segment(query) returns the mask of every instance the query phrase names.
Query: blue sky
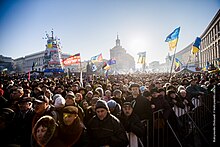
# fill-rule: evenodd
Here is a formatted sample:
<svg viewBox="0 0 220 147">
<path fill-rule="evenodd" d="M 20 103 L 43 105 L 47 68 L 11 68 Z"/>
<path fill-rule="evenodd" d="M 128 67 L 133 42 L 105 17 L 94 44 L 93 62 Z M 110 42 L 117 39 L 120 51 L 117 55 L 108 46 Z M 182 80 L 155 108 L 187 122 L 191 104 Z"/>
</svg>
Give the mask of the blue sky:
<svg viewBox="0 0 220 147">
<path fill-rule="evenodd" d="M 0 0 L 0 54 L 6 56 L 12 57 L 13 59 L 37 52 L 45 50 L 46 39 L 42 39 L 46 34 L 46 30 L 49 34 L 53 27 L 55 36 L 60 37 L 63 52 L 72 54 L 81 53 L 82 60 L 88 60 L 93 56 L 102 53 L 105 60 L 110 58 L 109 50 L 114 47 L 117 34 L 118 32 L 122 47 L 126 49 L 128 53 L 135 57 L 136 61 L 138 57 L 136 53 L 146 51 L 148 63 L 154 61 L 165 62 L 165 56 L 169 53 L 168 45 L 165 41 L 166 37 L 176 28 L 179 26 L 181 27 L 177 49 L 179 51 L 194 41 L 196 37 L 201 35 L 212 19 L 220 7 L 220 1 L 216 0 Z"/>
</svg>

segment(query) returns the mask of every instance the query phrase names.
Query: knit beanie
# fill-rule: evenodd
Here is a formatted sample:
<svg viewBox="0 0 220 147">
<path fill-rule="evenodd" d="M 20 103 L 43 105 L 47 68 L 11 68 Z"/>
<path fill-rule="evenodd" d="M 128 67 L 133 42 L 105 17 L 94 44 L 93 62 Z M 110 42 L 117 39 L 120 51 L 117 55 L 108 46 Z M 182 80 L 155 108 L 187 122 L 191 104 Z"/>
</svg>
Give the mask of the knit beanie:
<svg viewBox="0 0 220 147">
<path fill-rule="evenodd" d="M 106 102 L 107 101 L 102 100 L 98 100 L 96 103 L 96 108 L 94 109 L 102 108 L 107 109 L 105 110 L 109 111 L 109 108 Z"/>
<path fill-rule="evenodd" d="M 111 108 L 115 108 L 117 104 L 114 100 L 109 100 L 107 103 L 108 106 L 111 110 Z"/>
</svg>

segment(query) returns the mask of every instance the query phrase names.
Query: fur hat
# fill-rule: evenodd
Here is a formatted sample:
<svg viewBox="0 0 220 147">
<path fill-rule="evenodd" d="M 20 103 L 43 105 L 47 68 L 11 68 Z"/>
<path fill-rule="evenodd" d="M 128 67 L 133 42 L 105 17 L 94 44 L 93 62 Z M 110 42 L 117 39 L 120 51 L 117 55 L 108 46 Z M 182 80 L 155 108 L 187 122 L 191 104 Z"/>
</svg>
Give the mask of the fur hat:
<svg viewBox="0 0 220 147">
<path fill-rule="evenodd" d="M 102 100 L 98 100 L 96 103 L 96 108 L 94 109 L 102 108 L 107 109 L 105 110 L 109 111 L 109 108 L 106 102 L 107 101 Z"/>
<path fill-rule="evenodd" d="M 63 113 L 69 113 L 74 114 L 78 114 L 78 108 L 74 106 L 67 106 L 63 108 Z"/>
</svg>

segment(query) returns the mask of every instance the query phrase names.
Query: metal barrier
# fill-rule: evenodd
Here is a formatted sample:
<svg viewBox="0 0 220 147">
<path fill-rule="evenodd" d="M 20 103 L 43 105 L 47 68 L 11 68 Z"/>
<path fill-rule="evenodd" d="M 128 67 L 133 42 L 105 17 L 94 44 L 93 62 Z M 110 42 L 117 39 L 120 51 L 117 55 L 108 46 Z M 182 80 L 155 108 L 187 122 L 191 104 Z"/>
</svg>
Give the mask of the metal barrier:
<svg viewBox="0 0 220 147">
<path fill-rule="evenodd" d="M 168 119 L 169 120 L 164 120 L 163 117 L 163 110 L 160 110 L 153 112 L 153 120 L 152 131 L 148 132 L 148 136 L 150 136 L 151 137 L 147 138 L 149 143 L 147 147 L 167 147 L 175 143 L 176 146 L 180 146 L 181 147 L 193 142 L 187 142 L 187 137 L 192 136 L 196 134 L 196 135 L 200 136 L 201 144 L 203 143 L 207 145 L 205 146 L 210 146 L 210 142 L 208 138 L 204 135 L 203 129 L 207 127 L 208 125 L 212 123 L 212 112 L 211 112 L 213 105 L 213 95 L 211 94 L 207 94 L 209 95 L 205 95 L 198 98 L 193 98 L 192 101 L 193 105 L 194 103 L 195 108 L 191 110 L 187 106 L 183 109 L 180 108 L 175 106 L 173 108 L 174 115 L 176 115 L 176 120 L 174 120 L 178 123 L 176 124 Z"/>
</svg>

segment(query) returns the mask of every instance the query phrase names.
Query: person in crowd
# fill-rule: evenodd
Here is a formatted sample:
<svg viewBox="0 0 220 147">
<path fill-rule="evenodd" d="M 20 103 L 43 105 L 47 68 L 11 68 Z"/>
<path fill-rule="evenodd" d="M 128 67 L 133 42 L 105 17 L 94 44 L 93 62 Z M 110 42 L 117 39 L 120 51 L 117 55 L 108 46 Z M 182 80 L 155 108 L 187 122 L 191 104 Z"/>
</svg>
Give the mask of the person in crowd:
<svg viewBox="0 0 220 147">
<path fill-rule="evenodd" d="M 74 93 L 71 91 L 70 91 L 66 94 L 65 99 L 65 104 L 66 106 L 75 105 L 75 97 L 76 97 Z"/>
<path fill-rule="evenodd" d="M 23 97 L 31 97 L 31 89 L 24 89 L 24 93 Z"/>
<path fill-rule="evenodd" d="M 88 91 L 86 95 L 85 94 L 85 98 L 89 105 L 90 105 L 90 101 L 93 97 L 93 92 L 92 91 Z"/>
<path fill-rule="evenodd" d="M 62 121 L 59 128 L 59 138 L 65 145 L 63 146 L 70 147 L 68 146 L 75 147 L 84 147 L 88 146 L 88 138 L 87 134 L 86 129 L 83 123 L 80 119 L 78 115 L 78 108 L 74 106 L 66 106 L 65 108 L 64 106 L 62 113 Z"/>
<path fill-rule="evenodd" d="M 103 98 L 103 101 L 104 99 L 107 103 L 111 98 L 112 92 L 110 90 L 106 90 L 105 93 L 105 94 Z"/>
<path fill-rule="evenodd" d="M 82 96 L 82 99 L 85 99 L 85 95 L 87 94 L 87 90 L 83 87 L 80 87 L 78 91 Z"/>
<path fill-rule="evenodd" d="M 107 146 L 122 147 L 126 147 L 128 144 L 128 139 L 125 132 L 124 128 L 118 119 L 114 116 L 110 114 L 109 109 L 107 103 L 103 100 L 98 100 L 96 103 L 96 109 L 95 107 L 96 114 L 88 123 L 88 127 L 87 127 L 90 140 L 90 145 L 88 145 L 92 147 Z"/>
<path fill-rule="evenodd" d="M 79 85 L 76 83 L 75 82 L 72 86 L 71 92 L 72 91 L 75 95 L 77 93 L 79 89 Z"/>
<path fill-rule="evenodd" d="M 95 97 L 91 99 L 90 103 L 91 105 L 86 109 L 85 114 L 84 120 L 84 124 L 86 127 L 89 121 L 96 113 L 95 111 L 96 103 L 99 99 L 100 98 Z"/>
<path fill-rule="evenodd" d="M 50 103 L 52 103 L 53 99 L 53 94 L 50 89 L 46 89 L 45 93 L 44 91 L 45 97 L 46 95 L 49 99 Z"/>
<path fill-rule="evenodd" d="M 14 111 L 18 111 L 19 109 L 18 105 L 18 101 L 20 100 L 24 93 L 23 88 L 22 87 L 18 87 L 14 90 L 13 91 L 11 95 L 10 104 L 10 108 L 14 110 Z"/>
<path fill-rule="evenodd" d="M 121 107 L 123 103 L 124 103 L 125 99 L 122 95 L 122 91 L 118 89 L 117 89 L 113 91 L 113 95 L 112 100 L 116 101 Z"/>
<path fill-rule="evenodd" d="M 81 106 L 81 102 L 83 99 L 83 98 L 82 94 L 78 92 L 78 93 L 75 94 L 76 98 L 75 96 L 75 102 L 79 105 Z"/>
<path fill-rule="evenodd" d="M 78 109 L 79 113 L 78 114 L 81 120 L 83 121 L 84 115 L 85 115 L 83 110 L 81 106 L 80 105 L 76 103 L 75 98 L 76 100 L 76 95 L 71 91 L 70 91 L 66 94 L 65 98 L 66 102 L 65 105 L 68 106 L 74 106 L 78 107 L 79 111 Z"/>
<path fill-rule="evenodd" d="M 0 130 L 1 146 L 5 147 L 9 146 L 13 144 L 15 145 L 15 142 L 13 137 L 14 135 L 14 131 L 12 125 L 13 127 L 13 121 L 15 113 L 12 109 L 8 108 L 4 108 L 0 109 Z M 17 144 L 18 146 L 20 145 L 18 144 Z"/>
<path fill-rule="evenodd" d="M 34 87 L 33 94 L 32 92 L 31 96 L 36 98 L 37 97 L 42 94 L 42 89 L 38 86 L 36 87 Z"/>
<path fill-rule="evenodd" d="M 178 94 L 178 97 L 182 100 L 184 105 L 190 109 L 188 110 L 191 110 L 195 107 L 190 99 L 187 94 L 186 90 L 180 90 Z"/>
<path fill-rule="evenodd" d="M 144 142 L 143 142 L 146 147 L 147 144 L 147 132 L 150 131 L 146 129 L 148 128 L 147 126 L 151 127 L 152 125 L 152 119 L 153 115 L 152 110 L 150 103 L 145 97 L 140 94 L 139 85 L 135 83 L 134 83 L 130 85 L 131 95 L 126 98 L 126 101 L 130 102 L 134 101 L 135 102 L 134 104 L 133 111 L 140 119 L 144 124 L 145 125 L 145 129 Z"/>
<path fill-rule="evenodd" d="M 98 91 L 100 98 L 103 99 L 104 97 L 104 91 L 102 87 L 98 87 L 94 90 L 97 91 Z M 94 95 L 95 97 L 95 92 Z"/>
<path fill-rule="evenodd" d="M 128 96 L 125 101 L 129 101 L 130 102 L 134 100 L 135 100 L 134 110 L 134 114 L 135 112 L 139 117 L 142 120 L 146 120 L 144 119 L 151 120 L 152 118 L 152 110 L 149 102 L 145 97 L 141 96 L 139 88 L 139 85 L 135 83 L 133 85 L 132 83 L 130 87 L 131 93 L 133 95 Z"/>
<path fill-rule="evenodd" d="M 34 111 L 32 106 L 33 104 L 33 98 L 31 97 L 23 97 L 18 101 L 19 111 L 15 112 L 15 116 L 13 122 L 13 126 L 14 133 L 13 133 L 15 137 L 14 139 L 16 143 L 20 145 L 22 147 L 29 147 L 30 145 L 31 136 L 32 128 L 32 120 L 34 115 Z"/>
<path fill-rule="evenodd" d="M 89 103 L 85 100 L 87 99 L 83 99 L 81 102 L 81 106 L 84 111 L 85 113 L 85 110 L 89 107 Z"/>
<path fill-rule="evenodd" d="M 166 120 L 167 120 L 172 110 L 167 100 L 161 95 L 156 87 L 152 89 L 150 93 L 151 93 L 152 98 L 150 102 L 151 102 L 151 107 L 154 113 L 155 112 L 159 110 L 163 110 L 163 119 Z"/>
<path fill-rule="evenodd" d="M 183 109 L 185 108 L 185 104 L 184 106 L 183 102 L 178 96 L 174 90 L 168 90 L 166 95 L 168 96 L 166 97 L 168 102 L 169 102 L 171 108 L 174 108 L 172 107 L 176 106 Z"/>
<path fill-rule="evenodd" d="M 60 94 L 56 94 L 53 96 L 54 102 L 53 104 L 56 110 L 59 111 L 65 106 L 65 102 L 66 102 L 62 95 Z"/>
<path fill-rule="evenodd" d="M 194 98 L 198 98 L 205 94 L 205 89 L 201 87 L 198 85 L 197 85 L 196 81 L 197 83 L 197 79 L 194 78 L 190 80 L 190 85 L 186 87 L 186 90 L 189 95 L 190 100 L 191 99 Z"/>
<path fill-rule="evenodd" d="M 45 115 L 49 115 L 53 117 L 56 121 L 58 121 L 58 117 L 56 111 L 54 111 L 52 106 L 49 104 L 49 100 L 45 95 L 41 95 L 37 97 L 34 101 L 34 108 L 35 114 L 32 121 L 32 128 L 38 120 L 43 116 Z"/>
<path fill-rule="evenodd" d="M 65 147 L 65 145 L 60 139 L 57 134 L 58 130 L 58 128 L 56 124 L 56 121 L 53 119 L 54 118 L 48 115 L 44 115 L 46 116 L 42 116 L 35 124 L 32 131 L 33 139 L 31 143 L 32 143 L 32 146 L 37 147 L 41 146 L 42 147 L 49 147 L 60 146 Z"/>
<path fill-rule="evenodd" d="M 133 103 L 129 102 L 124 102 L 122 106 L 122 113 L 120 117 L 120 120 L 125 129 L 126 132 L 129 140 L 129 147 L 138 147 L 138 146 L 142 147 L 143 145 L 142 141 L 144 134 L 144 126 L 141 122 L 138 116 L 134 113 L 133 112 Z"/>
<path fill-rule="evenodd" d="M 88 91 L 92 91 L 93 89 L 91 85 L 92 84 L 87 83 L 85 86 L 85 88 L 88 94 Z"/>
<path fill-rule="evenodd" d="M 108 106 L 111 114 L 118 118 L 119 118 L 119 117 L 121 114 L 121 107 L 117 102 L 113 100 L 109 100 L 107 103 Z"/>
<path fill-rule="evenodd" d="M 94 91 L 93 93 L 93 97 L 96 97 L 101 98 L 100 92 L 98 91 Z"/>
</svg>

